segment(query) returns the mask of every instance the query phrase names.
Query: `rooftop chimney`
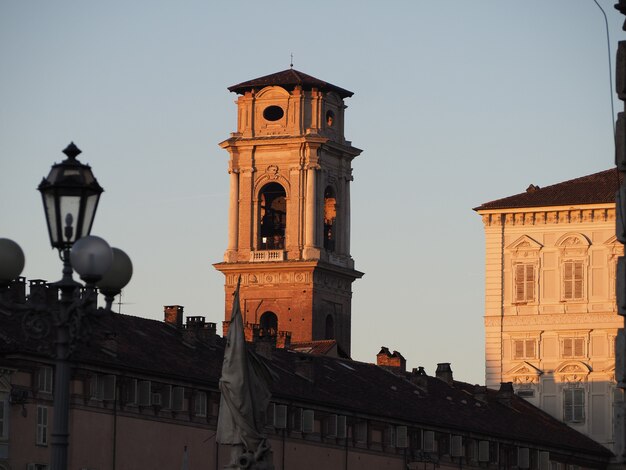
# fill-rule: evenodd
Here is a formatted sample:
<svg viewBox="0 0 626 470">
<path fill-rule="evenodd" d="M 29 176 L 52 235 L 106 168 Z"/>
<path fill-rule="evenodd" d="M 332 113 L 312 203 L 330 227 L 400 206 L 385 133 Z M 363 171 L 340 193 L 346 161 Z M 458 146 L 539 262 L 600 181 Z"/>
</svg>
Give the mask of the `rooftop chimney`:
<svg viewBox="0 0 626 470">
<path fill-rule="evenodd" d="M 266 358 L 271 360 L 272 354 L 274 349 L 276 349 L 276 342 L 277 338 L 276 334 L 262 334 L 265 332 L 260 328 L 253 328 L 253 341 L 255 352 L 260 355 Z"/>
<path fill-rule="evenodd" d="M 422 389 L 427 390 L 428 382 L 427 375 L 425 371 L 424 367 L 420 366 L 417 368 L 413 368 L 411 374 L 409 378 L 410 381 Z"/>
<path fill-rule="evenodd" d="M 507 406 L 510 406 L 513 398 L 514 392 L 513 386 L 512 382 L 502 382 L 499 389 L 497 393 L 497 398 L 500 403 Z"/>
<path fill-rule="evenodd" d="M 449 363 L 438 363 L 436 371 L 436 377 L 441 380 L 452 386 L 453 384 L 453 373 Z"/>
<path fill-rule="evenodd" d="M 183 311 L 184 307 L 180 305 L 171 305 L 169 306 L 164 306 L 164 319 L 165 323 L 175 327 L 176 328 L 181 329 L 183 325 Z"/>
<path fill-rule="evenodd" d="M 377 355 L 377 365 L 388 369 L 394 372 L 406 372 L 406 359 L 397 351 L 395 351 L 392 354 L 386 346 L 382 346 L 380 351 Z"/>
<path fill-rule="evenodd" d="M 486 402 L 487 396 L 487 390 L 486 386 L 482 386 L 477 384 L 475 386 L 474 384 L 474 389 L 473 393 L 475 399 L 482 402 Z"/>
<path fill-rule="evenodd" d="M 183 332 L 183 337 L 188 341 L 197 341 L 209 344 L 214 344 L 216 335 L 216 323 L 206 322 L 204 316 L 187 316 L 186 321 L 185 328 Z"/>
</svg>

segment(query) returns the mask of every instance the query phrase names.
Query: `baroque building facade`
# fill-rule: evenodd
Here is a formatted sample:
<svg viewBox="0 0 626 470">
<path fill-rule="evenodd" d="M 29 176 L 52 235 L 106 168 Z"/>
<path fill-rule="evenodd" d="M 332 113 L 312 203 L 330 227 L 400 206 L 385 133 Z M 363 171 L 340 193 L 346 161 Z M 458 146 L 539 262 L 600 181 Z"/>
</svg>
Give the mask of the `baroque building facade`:
<svg viewBox="0 0 626 470">
<path fill-rule="evenodd" d="M 234 85 L 228 89 L 240 95 L 237 101 L 237 131 L 219 145 L 229 152 L 230 196 L 228 243 L 223 262 L 214 265 L 225 277 L 225 320 L 229 320 L 234 289 L 241 275 L 241 298 L 244 323 L 284 335 L 289 332 L 293 342 L 335 340 L 343 354 L 350 356 L 350 347 L 352 282 L 364 274 L 355 270 L 350 253 L 350 184 L 352 180 L 352 160 L 362 152 L 344 137 L 345 99 L 352 96 L 352 92 L 292 69 L 287 70 Z"/>
<path fill-rule="evenodd" d="M 616 263 L 624 248 L 615 238 L 615 192 L 619 184 L 615 170 L 609 170 L 542 188 L 532 185 L 523 193 L 483 204 L 475 209 L 482 217 L 485 233 L 485 340 L 486 386 L 494 386 L 502 382 L 512 382 L 516 393 L 545 411 L 610 448 L 614 445 L 613 403 L 616 398 L 621 400 L 620 390 L 615 388 L 615 338 L 624 321 L 617 313 L 615 298 Z"/>
</svg>

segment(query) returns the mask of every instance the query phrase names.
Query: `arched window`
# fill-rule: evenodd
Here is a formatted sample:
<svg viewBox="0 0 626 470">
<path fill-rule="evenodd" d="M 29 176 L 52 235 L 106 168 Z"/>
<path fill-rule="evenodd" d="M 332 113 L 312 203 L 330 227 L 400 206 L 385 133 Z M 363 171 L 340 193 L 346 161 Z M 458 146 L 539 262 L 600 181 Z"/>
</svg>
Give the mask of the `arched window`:
<svg viewBox="0 0 626 470">
<path fill-rule="evenodd" d="M 328 314 L 326 317 L 325 324 L 325 336 L 324 338 L 328 340 L 331 339 L 335 339 L 335 335 L 334 320 L 332 315 Z"/>
<path fill-rule="evenodd" d="M 261 315 L 259 323 L 260 323 L 260 327 L 263 335 L 267 335 L 276 336 L 278 329 L 278 319 L 275 313 L 271 312 L 272 311 L 267 311 Z"/>
<path fill-rule="evenodd" d="M 335 251 L 336 229 L 336 216 L 337 212 L 336 203 L 336 197 L 334 189 L 330 186 L 326 188 L 324 195 L 324 248 L 328 251 L 333 252 Z"/>
<path fill-rule="evenodd" d="M 264 250 L 274 250 L 284 249 L 285 243 L 286 211 L 286 194 L 284 189 L 279 183 L 269 183 L 262 188 L 259 197 L 260 211 L 259 218 L 260 222 L 259 233 L 259 249 Z"/>
</svg>

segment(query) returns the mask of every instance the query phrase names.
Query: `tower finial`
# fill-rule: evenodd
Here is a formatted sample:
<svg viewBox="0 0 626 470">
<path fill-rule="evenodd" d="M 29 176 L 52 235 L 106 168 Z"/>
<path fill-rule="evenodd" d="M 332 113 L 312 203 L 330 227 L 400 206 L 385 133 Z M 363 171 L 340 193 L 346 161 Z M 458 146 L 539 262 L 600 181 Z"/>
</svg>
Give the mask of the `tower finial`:
<svg viewBox="0 0 626 470">
<path fill-rule="evenodd" d="M 293 53 L 291 53 L 291 55 L 290 68 L 293 69 Z"/>
</svg>

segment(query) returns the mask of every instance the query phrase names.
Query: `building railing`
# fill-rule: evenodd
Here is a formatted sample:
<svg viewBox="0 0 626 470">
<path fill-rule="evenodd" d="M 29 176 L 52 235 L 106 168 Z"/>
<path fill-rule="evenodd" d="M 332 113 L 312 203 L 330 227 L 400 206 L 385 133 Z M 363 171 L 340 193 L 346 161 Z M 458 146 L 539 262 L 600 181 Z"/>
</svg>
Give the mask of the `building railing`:
<svg viewBox="0 0 626 470">
<path fill-rule="evenodd" d="M 252 251 L 250 254 L 250 262 L 263 262 L 284 261 L 286 252 L 283 250 L 259 250 L 257 251 Z"/>
</svg>

